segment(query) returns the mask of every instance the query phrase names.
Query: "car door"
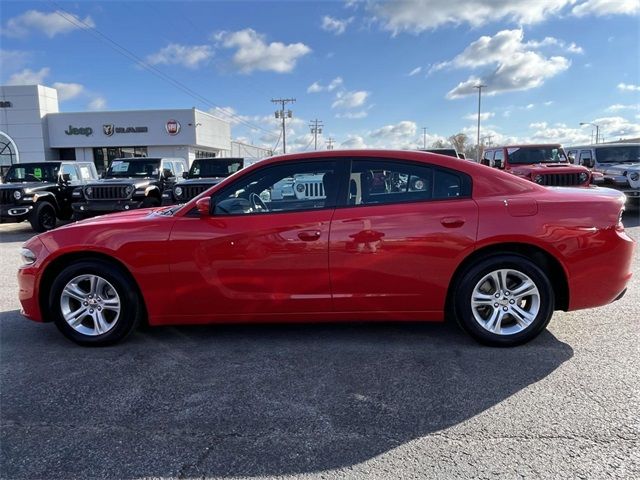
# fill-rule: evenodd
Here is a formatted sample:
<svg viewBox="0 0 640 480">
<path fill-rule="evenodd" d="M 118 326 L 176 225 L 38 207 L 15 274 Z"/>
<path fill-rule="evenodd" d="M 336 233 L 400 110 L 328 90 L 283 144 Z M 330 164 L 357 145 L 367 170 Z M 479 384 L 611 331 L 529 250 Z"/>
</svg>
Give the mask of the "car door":
<svg viewBox="0 0 640 480">
<path fill-rule="evenodd" d="M 330 221 L 335 209 L 339 170 L 339 162 L 332 160 L 290 162 L 283 165 L 265 166 L 241 177 L 212 197 L 213 212 L 209 217 L 193 213 L 177 219 L 170 238 L 171 264 L 171 280 L 175 283 L 176 305 L 182 315 L 190 315 L 204 322 L 221 318 L 228 319 L 256 318 L 270 314 L 305 314 L 331 311 L 331 296 L 328 267 L 328 249 Z M 271 196 L 274 187 L 284 179 L 306 179 L 310 181 L 321 180 L 324 189 L 316 195 L 307 195 Z"/>
<path fill-rule="evenodd" d="M 338 312 L 396 312 L 400 318 L 403 312 L 432 312 L 434 319 L 442 312 L 450 279 L 459 262 L 474 248 L 478 218 L 477 204 L 471 198 L 471 178 L 463 173 L 426 164 L 384 159 L 357 159 L 352 161 L 348 207 L 336 209 L 332 222 L 329 257 L 334 310 Z M 376 172 L 384 172 L 384 188 L 375 192 L 371 189 Z"/>
<path fill-rule="evenodd" d="M 82 181 L 76 164 L 62 163 L 60 171 L 60 179 L 58 189 L 59 193 L 58 197 L 59 207 L 63 215 L 71 213 L 72 194 L 74 189 L 82 185 Z M 68 181 L 64 183 L 63 179 L 65 175 L 68 175 Z"/>
</svg>

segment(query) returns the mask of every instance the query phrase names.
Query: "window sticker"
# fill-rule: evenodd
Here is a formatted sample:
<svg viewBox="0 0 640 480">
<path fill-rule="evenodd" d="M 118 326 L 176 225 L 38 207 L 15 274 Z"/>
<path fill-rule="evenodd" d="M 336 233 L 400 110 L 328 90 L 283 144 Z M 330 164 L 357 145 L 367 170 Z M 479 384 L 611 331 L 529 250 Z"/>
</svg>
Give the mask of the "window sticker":
<svg viewBox="0 0 640 480">
<path fill-rule="evenodd" d="M 42 178 L 42 169 L 37 167 L 35 169 L 34 167 L 33 176 L 34 176 L 39 180 L 43 179 Z"/>
</svg>

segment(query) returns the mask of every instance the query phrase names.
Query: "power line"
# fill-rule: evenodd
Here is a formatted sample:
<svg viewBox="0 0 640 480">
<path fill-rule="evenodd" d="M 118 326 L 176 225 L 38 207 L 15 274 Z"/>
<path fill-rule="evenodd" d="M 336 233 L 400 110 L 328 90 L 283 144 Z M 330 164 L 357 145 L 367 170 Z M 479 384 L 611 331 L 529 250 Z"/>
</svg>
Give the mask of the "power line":
<svg viewBox="0 0 640 480">
<path fill-rule="evenodd" d="M 322 133 L 322 130 L 323 126 L 322 121 L 316 119 L 311 121 L 309 125 L 311 132 L 314 136 L 314 150 L 317 150 L 317 136 Z"/>
<path fill-rule="evenodd" d="M 293 118 L 293 113 L 290 109 L 285 112 L 285 105 L 289 103 L 295 103 L 297 99 L 293 98 L 286 98 L 282 99 L 271 99 L 271 103 L 281 104 L 281 109 L 275 112 L 275 119 L 282 118 L 282 133 L 283 149 L 283 153 L 286 153 L 286 129 L 285 122 L 286 118 Z"/>
<path fill-rule="evenodd" d="M 159 78 L 179 89 L 193 98 L 211 107 L 215 108 L 223 114 L 250 128 L 261 130 L 268 133 L 273 133 L 260 126 L 247 121 L 240 116 L 218 105 L 196 92 L 186 85 L 146 62 L 134 53 L 111 38 L 96 28 L 91 26 L 81 19 L 74 16 L 53 0 L 48 1 L 59 8 L 54 12 L 68 22 L 77 27 L 110 44 L 110 47 L 122 55 L 132 60 L 143 68 Z"/>
</svg>

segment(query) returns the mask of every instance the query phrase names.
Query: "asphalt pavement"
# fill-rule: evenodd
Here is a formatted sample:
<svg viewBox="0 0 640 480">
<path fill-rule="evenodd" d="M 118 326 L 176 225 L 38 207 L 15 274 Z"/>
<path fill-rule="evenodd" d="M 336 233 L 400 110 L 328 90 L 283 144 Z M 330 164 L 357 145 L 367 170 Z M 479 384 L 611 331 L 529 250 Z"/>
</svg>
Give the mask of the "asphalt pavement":
<svg viewBox="0 0 640 480">
<path fill-rule="evenodd" d="M 67 341 L 52 324 L 37 324 L 20 317 L 15 272 L 19 264 L 18 247 L 32 234 L 27 225 L 0 225 L 0 477 L 4 479 L 80 479 L 281 477 L 294 478 L 640 478 L 640 346 L 640 254 L 636 251 L 633 279 L 626 297 L 607 307 L 569 313 L 556 312 L 547 332 L 523 347 L 496 349 L 480 346 L 450 324 L 377 324 L 225 326 L 152 328 L 135 333 L 123 343 L 109 348 L 81 348 Z M 638 210 L 626 214 L 627 233 L 640 241 Z"/>
</svg>

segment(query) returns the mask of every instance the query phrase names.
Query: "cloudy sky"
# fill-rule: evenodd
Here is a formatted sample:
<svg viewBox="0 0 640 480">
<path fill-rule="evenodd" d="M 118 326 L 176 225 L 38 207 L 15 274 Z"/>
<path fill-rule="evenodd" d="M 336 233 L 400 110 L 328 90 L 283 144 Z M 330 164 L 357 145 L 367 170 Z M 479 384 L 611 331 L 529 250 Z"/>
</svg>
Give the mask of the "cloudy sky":
<svg viewBox="0 0 640 480">
<path fill-rule="evenodd" d="M 288 151 L 312 148 L 309 121 L 319 118 L 324 124 L 321 148 L 330 136 L 337 147 L 359 148 L 370 147 L 409 148 L 422 145 L 425 126 L 428 144 L 462 131 L 476 138 L 477 84 L 483 83 L 482 135 L 495 144 L 510 142 L 588 142 L 592 137 L 592 127 L 579 122 L 597 123 L 606 141 L 640 136 L 640 0 L 414 0 L 209 2 L 54 2 L 5 1 L 0 12 L 1 84 L 44 84 L 58 88 L 62 111 L 113 110 L 198 107 L 233 122 L 234 137 L 272 148 L 280 141 L 271 97 L 296 98 L 288 128 Z"/>
</svg>

